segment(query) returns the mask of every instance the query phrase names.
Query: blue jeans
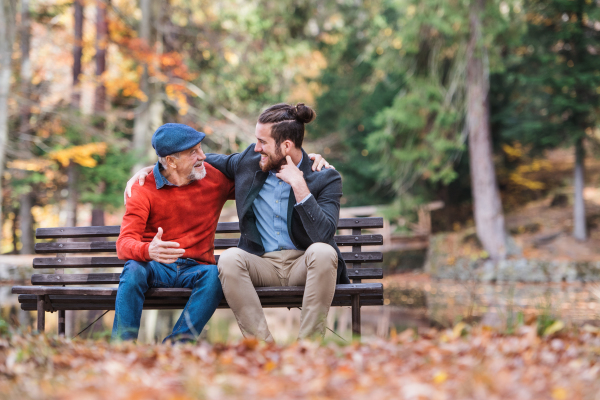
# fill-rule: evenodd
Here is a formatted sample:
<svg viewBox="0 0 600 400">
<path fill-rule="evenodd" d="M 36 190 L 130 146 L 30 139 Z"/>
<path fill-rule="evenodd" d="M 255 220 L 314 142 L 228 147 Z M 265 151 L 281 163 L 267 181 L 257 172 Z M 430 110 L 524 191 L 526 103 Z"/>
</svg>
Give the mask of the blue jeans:
<svg viewBox="0 0 600 400">
<path fill-rule="evenodd" d="M 173 264 L 163 264 L 155 261 L 147 262 L 127 261 L 121 274 L 116 300 L 115 316 L 112 333 L 112 340 L 137 340 L 145 294 L 149 288 L 192 288 L 192 293 L 184 309 L 171 334 L 164 339 L 163 343 L 168 340 L 195 340 L 216 309 L 223 297 L 217 266 L 200 264 L 193 260 L 180 258 Z"/>
</svg>

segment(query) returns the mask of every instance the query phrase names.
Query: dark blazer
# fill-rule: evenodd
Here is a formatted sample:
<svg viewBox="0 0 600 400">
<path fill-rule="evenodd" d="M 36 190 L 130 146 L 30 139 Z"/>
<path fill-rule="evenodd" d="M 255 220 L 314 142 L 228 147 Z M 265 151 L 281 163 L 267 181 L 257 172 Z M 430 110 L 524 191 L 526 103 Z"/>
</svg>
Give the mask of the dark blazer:
<svg viewBox="0 0 600 400">
<path fill-rule="evenodd" d="M 340 204 L 340 199 L 342 195 L 342 182 L 340 174 L 335 169 L 324 169 L 320 172 L 311 170 L 312 162 L 302 149 L 303 159 L 299 168 L 304 174 L 305 181 L 312 195 L 306 202 L 297 206 L 292 188 L 290 192 L 287 218 L 288 230 L 291 240 L 298 249 L 305 250 L 312 244 L 318 242 L 326 243 L 332 246 L 338 254 L 337 283 L 350 283 L 347 275 L 345 263 L 339 249 L 334 241 L 339 216 Z M 268 177 L 268 172 L 263 172 L 259 167 L 260 154 L 254 151 L 255 144 L 251 144 L 245 151 L 227 156 L 218 154 L 207 154 L 206 162 L 220 171 L 230 179 L 235 180 L 235 196 L 241 234 L 238 247 L 252 254 L 262 256 L 265 252 L 257 226 L 252 204 Z"/>
</svg>

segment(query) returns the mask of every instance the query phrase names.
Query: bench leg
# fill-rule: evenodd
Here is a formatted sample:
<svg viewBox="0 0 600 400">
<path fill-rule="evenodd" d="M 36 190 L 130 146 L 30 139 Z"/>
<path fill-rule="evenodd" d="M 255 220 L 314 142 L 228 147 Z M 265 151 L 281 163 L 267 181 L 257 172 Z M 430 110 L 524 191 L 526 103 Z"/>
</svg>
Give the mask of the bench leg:
<svg viewBox="0 0 600 400">
<path fill-rule="evenodd" d="M 62 337 L 66 336 L 65 335 L 65 310 L 59 310 L 58 313 L 58 335 Z"/>
<path fill-rule="evenodd" d="M 361 337 L 361 326 L 360 303 L 360 296 L 361 295 L 357 294 L 352 296 L 352 330 L 353 336 Z"/>
<path fill-rule="evenodd" d="M 38 295 L 37 298 L 37 329 L 40 333 L 44 332 L 45 328 L 45 306 L 44 308 L 45 299 L 43 295 Z"/>
</svg>

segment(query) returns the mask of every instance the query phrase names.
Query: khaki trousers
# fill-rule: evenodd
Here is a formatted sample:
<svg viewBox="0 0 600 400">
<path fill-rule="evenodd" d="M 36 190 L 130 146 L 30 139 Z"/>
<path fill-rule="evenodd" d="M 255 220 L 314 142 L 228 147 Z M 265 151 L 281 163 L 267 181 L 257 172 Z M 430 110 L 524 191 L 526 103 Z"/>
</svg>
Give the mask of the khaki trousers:
<svg viewBox="0 0 600 400">
<path fill-rule="evenodd" d="M 286 250 L 266 253 L 262 256 L 256 256 L 238 248 L 230 248 L 221 255 L 218 262 L 219 276 L 225 297 L 236 318 L 243 335 L 265 341 L 273 341 L 259 298 L 254 287 L 279 286 L 306 286 L 302 302 L 301 323 L 298 338 L 322 338 L 325 333 L 327 315 L 334 296 L 337 274 L 338 257 L 334 248 L 325 243 L 314 243 L 306 251 Z"/>
</svg>

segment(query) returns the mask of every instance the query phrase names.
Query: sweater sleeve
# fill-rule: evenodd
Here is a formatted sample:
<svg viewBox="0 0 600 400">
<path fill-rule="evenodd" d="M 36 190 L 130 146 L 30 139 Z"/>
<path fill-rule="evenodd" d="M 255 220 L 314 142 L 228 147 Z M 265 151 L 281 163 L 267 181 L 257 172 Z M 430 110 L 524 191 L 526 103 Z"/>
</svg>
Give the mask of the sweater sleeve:
<svg viewBox="0 0 600 400">
<path fill-rule="evenodd" d="M 116 243 L 118 259 L 141 261 L 139 262 L 147 262 L 151 261 L 149 254 L 150 242 L 142 242 L 142 239 L 150 212 L 150 202 L 148 197 L 136 182 L 132 188 L 132 197 L 127 201 L 126 210 L 121 227 L 120 234 Z"/>
<path fill-rule="evenodd" d="M 235 200 L 235 182 L 231 180 L 227 179 L 227 183 L 229 190 L 228 196 L 228 200 Z"/>
</svg>

